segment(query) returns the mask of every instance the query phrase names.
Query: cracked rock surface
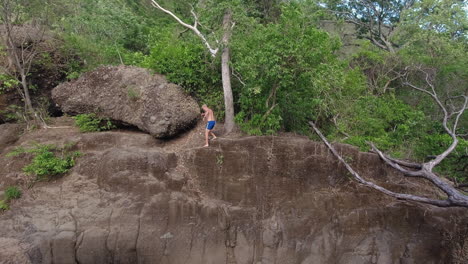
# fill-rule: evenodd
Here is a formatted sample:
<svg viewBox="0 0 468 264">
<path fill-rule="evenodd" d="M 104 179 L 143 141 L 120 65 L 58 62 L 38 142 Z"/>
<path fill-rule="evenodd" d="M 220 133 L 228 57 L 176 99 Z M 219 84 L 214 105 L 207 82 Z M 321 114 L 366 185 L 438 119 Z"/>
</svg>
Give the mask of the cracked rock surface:
<svg viewBox="0 0 468 264">
<path fill-rule="evenodd" d="M 167 81 L 164 76 L 157 74 L 152 74 L 146 69 L 130 66 L 102 66 L 91 72 L 84 74 L 76 80 L 61 84 L 52 90 L 52 97 L 54 101 L 65 113 L 74 114 L 95 113 L 102 117 L 109 118 L 127 125 L 135 126 L 157 138 L 165 138 L 172 137 L 190 128 L 195 124 L 200 112 L 197 102 L 192 98 L 184 93 L 180 87 Z"/>
<path fill-rule="evenodd" d="M 0 154 L 0 190 L 11 185 L 20 185 L 23 190 L 21 199 L 13 201 L 10 210 L 0 214 L 0 263 L 83 264 L 125 263 L 186 264 L 244 264 L 383 263 L 466 263 L 468 247 L 467 235 L 468 211 L 460 208 L 443 208 L 399 201 L 354 183 L 323 144 L 297 137 L 258 137 L 220 138 L 212 142 L 209 148 L 196 147 L 193 142 L 203 144 L 203 127 L 188 134 L 175 146 L 140 132 L 118 131 L 80 134 L 77 129 L 72 128 L 41 130 L 24 134 L 19 140 L 6 146 Z M 23 174 L 21 169 L 28 161 L 28 157 L 4 157 L 13 147 L 29 145 L 33 141 L 46 144 L 60 144 L 76 142 L 75 148 L 84 154 L 69 173 L 53 181 L 36 183 L 31 189 L 26 188 L 32 177 Z M 364 176 L 393 190 L 438 196 L 438 191 L 418 179 L 403 179 L 381 163 L 376 155 L 361 152 L 347 145 L 337 145 L 338 150 L 350 159 L 354 167 Z"/>
</svg>

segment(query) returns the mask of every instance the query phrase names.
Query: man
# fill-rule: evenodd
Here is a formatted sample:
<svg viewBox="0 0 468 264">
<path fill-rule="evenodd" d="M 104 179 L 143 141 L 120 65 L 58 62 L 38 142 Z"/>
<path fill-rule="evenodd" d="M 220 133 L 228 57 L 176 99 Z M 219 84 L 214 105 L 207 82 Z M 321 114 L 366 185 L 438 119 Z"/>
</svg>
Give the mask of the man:
<svg viewBox="0 0 468 264">
<path fill-rule="evenodd" d="M 204 147 L 208 147 L 209 145 L 209 136 L 210 134 L 213 136 L 213 140 L 217 138 L 213 132 L 212 131 L 216 123 L 213 111 L 211 110 L 213 109 L 208 108 L 206 104 L 205 103 L 202 107 L 204 113 L 200 114 L 203 116 L 203 120 L 207 119 L 207 123 L 205 133 L 205 143 Z"/>
</svg>

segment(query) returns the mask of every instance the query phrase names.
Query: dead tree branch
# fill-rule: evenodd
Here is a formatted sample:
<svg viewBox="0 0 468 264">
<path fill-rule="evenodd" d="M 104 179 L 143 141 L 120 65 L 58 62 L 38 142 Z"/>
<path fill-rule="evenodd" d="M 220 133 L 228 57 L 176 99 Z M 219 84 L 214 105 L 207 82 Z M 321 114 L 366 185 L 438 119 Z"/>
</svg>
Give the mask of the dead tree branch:
<svg viewBox="0 0 468 264">
<path fill-rule="evenodd" d="M 193 26 L 188 24 L 184 22 L 172 12 L 160 6 L 155 0 L 151 0 L 151 3 L 154 7 L 159 9 L 165 13 L 173 17 L 178 23 L 187 28 L 193 31 L 202 41 L 209 51 L 212 56 L 212 57 L 216 57 L 219 47 L 213 48 L 211 44 L 210 44 L 205 36 L 199 31 L 197 27 L 200 23 L 198 17 L 192 7 L 191 13 L 194 18 L 194 24 Z M 219 43 L 216 39 L 216 47 L 217 45 L 218 47 Z"/>
<path fill-rule="evenodd" d="M 323 135 L 313 122 L 308 122 L 311 126 L 330 150 L 335 157 L 341 162 L 355 179 L 360 183 L 366 186 L 379 191 L 385 194 L 398 199 L 420 202 L 434 205 L 442 207 L 447 207 L 452 205 L 449 200 L 439 200 L 408 194 L 397 193 L 389 190 L 374 183 L 366 180 L 359 175 L 341 156 L 336 150 L 328 141 Z"/>
<path fill-rule="evenodd" d="M 440 99 L 436 91 L 434 83 L 435 73 L 434 71 L 426 70 L 421 67 L 422 66 L 418 66 L 413 68 L 424 75 L 424 79 L 428 87 L 426 88 L 420 87 L 410 82 L 408 78 L 409 74 L 405 74 L 405 77 L 403 81 L 403 84 L 414 89 L 422 92 L 431 96 L 434 101 L 439 107 L 442 111 L 444 115 L 443 119 L 442 124 L 446 133 L 452 137 L 452 144 L 442 153 L 438 155 L 432 160 L 424 164 L 427 168 L 430 171 L 450 154 L 456 147 L 459 141 L 457 137 L 456 132 L 458 125 L 459 120 L 467 108 L 468 104 L 468 95 L 460 95 L 453 98 L 463 98 L 463 102 L 461 107 L 457 110 L 454 109 L 452 112 L 449 112 Z M 451 127 L 450 127 L 448 123 L 452 116 L 456 116 Z M 406 70 L 408 71 L 411 69 L 407 68 Z"/>
<path fill-rule="evenodd" d="M 420 66 L 411 68 L 407 67 L 404 73 L 399 75 L 403 80 L 403 84 L 411 88 L 429 95 L 439 107 L 442 111 L 444 115 L 442 122 L 445 132 L 451 136 L 452 142 L 448 148 L 438 155 L 432 157 L 430 161 L 420 164 L 395 159 L 387 156 L 372 143 L 370 143 L 372 148 L 387 165 L 400 172 L 405 176 L 422 178 L 430 182 L 447 195 L 447 200 L 436 200 L 413 195 L 392 192 L 373 183 L 365 180 L 350 167 L 321 133 L 313 122 L 308 122 L 336 157 L 344 164 L 347 169 L 359 182 L 396 198 L 427 203 L 439 206 L 455 206 L 468 207 L 468 196 L 461 193 L 451 184 L 447 181 L 442 179 L 433 172 L 433 168 L 442 162 L 456 147 L 459 141 L 456 132 L 460 118 L 468 107 L 468 95 L 461 95 L 450 98 L 453 99 L 463 99 L 459 107 L 455 107 L 453 101 L 450 102 L 451 111 L 449 111 L 437 94 L 435 84 L 436 70 L 424 69 Z M 417 86 L 409 80 L 410 70 L 414 70 L 422 74 L 425 87 Z M 448 123 L 452 119 L 452 126 Z"/>
</svg>

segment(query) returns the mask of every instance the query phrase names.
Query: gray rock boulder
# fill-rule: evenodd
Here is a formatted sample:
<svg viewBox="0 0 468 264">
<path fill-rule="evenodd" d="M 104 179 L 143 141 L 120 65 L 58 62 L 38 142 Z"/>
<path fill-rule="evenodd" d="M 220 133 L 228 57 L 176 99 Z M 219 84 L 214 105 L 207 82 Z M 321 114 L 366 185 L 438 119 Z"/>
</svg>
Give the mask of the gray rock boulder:
<svg viewBox="0 0 468 264">
<path fill-rule="evenodd" d="M 184 93 L 180 87 L 167 81 L 162 75 L 151 74 L 148 70 L 136 67 L 124 66 L 104 66 L 83 75 L 79 79 L 59 85 L 52 92 L 52 97 L 65 113 L 73 114 L 92 113 L 131 125 L 135 126 L 157 138 L 165 138 L 172 137 L 194 125 L 199 115 L 199 108 L 197 102 L 192 98 Z"/>
</svg>

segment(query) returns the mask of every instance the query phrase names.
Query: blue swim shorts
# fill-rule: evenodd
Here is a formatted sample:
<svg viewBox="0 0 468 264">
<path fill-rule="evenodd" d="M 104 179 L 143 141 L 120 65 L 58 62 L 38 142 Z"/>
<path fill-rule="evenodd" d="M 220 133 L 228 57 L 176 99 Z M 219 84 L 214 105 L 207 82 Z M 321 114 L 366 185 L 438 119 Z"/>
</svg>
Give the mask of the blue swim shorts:
<svg viewBox="0 0 468 264">
<path fill-rule="evenodd" d="M 214 127 L 216 123 L 216 121 L 208 121 L 207 124 L 206 129 L 208 130 L 212 130 Z"/>
</svg>

